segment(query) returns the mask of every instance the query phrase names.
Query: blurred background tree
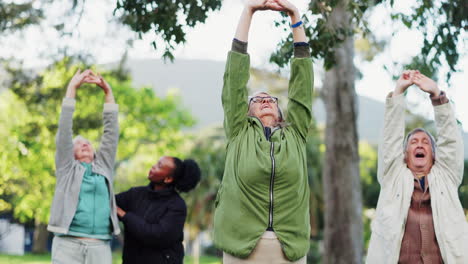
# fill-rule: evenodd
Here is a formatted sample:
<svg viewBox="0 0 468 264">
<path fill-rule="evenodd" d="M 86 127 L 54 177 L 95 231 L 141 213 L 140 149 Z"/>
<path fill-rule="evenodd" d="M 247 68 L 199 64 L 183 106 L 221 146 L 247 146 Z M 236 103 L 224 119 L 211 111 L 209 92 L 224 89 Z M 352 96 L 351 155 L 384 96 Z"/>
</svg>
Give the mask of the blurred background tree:
<svg viewBox="0 0 468 264">
<path fill-rule="evenodd" d="M 13 211 L 13 216 L 23 223 L 35 223 L 34 253 L 46 251 L 47 232 L 46 227 L 55 184 L 54 171 L 55 135 L 62 101 L 68 82 L 79 67 L 83 68 L 88 67 L 69 58 L 65 58 L 36 75 L 26 75 L 24 70 L 8 68 L 11 78 L 7 86 L 11 88 L 1 95 L 2 107 L 0 126 L 4 129 L 0 135 L 0 141 L 11 144 L 0 144 L 0 153 L 3 161 L 0 166 L 2 176 L 0 182 L 0 212 Z M 116 191 L 123 191 L 133 186 L 147 183 L 147 171 L 161 155 L 179 155 L 184 139 L 181 128 L 193 126 L 194 121 L 189 112 L 180 105 L 180 98 L 174 94 L 164 98 L 158 97 L 151 88 L 140 88 L 132 87 L 130 78 L 121 79 L 114 71 L 99 71 L 110 84 L 119 103 L 120 143 L 117 156 L 116 169 Z M 99 139 L 102 134 L 102 107 L 104 99 L 101 91 L 97 86 L 83 85 L 77 92 L 77 109 L 74 116 L 74 133 L 90 139 L 94 146 L 98 147 Z"/>
</svg>

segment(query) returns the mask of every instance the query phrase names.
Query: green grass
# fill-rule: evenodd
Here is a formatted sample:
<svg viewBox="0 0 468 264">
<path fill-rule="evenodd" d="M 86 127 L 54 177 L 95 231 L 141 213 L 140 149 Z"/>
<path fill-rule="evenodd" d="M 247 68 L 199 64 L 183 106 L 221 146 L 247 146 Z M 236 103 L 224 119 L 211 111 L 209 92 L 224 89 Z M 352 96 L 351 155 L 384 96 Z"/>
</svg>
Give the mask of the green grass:
<svg viewBox="0 0 468 264">
<path fill-rule="evenodd" d="M 19 256 L 0 254 L 0 264 L 51 264 L 51 258 L 50 254 L 43 254 L 39 255 L 33 254 L 27 254 L 23 256 Z M 206 256 L 201 256 L 199 263 L 202 264 L 221 264 L 221 259 L 216 257 Z M 113 264 L 121 264 L 121 252 L 113 252 Z M 185 256 L 184 263 L 191 264 L 193 263 L 193 259 L 189 256 Z"/>
</svg>

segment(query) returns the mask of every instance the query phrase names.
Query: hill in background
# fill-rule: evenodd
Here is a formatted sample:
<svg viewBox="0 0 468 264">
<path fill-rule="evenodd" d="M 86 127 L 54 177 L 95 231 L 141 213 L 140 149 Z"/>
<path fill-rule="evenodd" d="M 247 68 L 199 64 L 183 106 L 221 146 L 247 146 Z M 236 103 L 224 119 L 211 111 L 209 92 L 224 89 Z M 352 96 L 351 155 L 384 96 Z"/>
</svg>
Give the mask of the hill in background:
<svg viewBox="0 0 468 264">
<path fill-rule="evenodd" d="M 149 59 L 147 60 L 130 60 L 126 62 L 126 67 L 130 72 L 133 79 L 133 83 L 137 86 L 152 86 L 159 96 L 165 96 L 168 90 L 173 89 L 179 90 L 184 106 L 191 111 L 197 120 L 197 124 L 195 128 L 199 128 L 215 124 L 222 124 L 223 120 L 223 114 L 221 102 L 221 94 L 225 62 L 220 62 L 204 60 L 177 60 L 173 63 L 165 64 L 162 60 Z M 369 143 L 377 145 L 379 140 L 381 131 L 383 124 L 384 104 L 376 100 L 362 96 L 358 96 L 358 133 L 360 140 L 368 141 Z M 314 117 L 319 125 L 324 125 L 326 115 L 324 105 L 320 99 L 316 99 L 313 106 Z M 463 133 L 465 145 L 465 159 L 468 158 L 468 133 Z M 112 68 L 113 64 L 108 65 Z"/>
</svg>

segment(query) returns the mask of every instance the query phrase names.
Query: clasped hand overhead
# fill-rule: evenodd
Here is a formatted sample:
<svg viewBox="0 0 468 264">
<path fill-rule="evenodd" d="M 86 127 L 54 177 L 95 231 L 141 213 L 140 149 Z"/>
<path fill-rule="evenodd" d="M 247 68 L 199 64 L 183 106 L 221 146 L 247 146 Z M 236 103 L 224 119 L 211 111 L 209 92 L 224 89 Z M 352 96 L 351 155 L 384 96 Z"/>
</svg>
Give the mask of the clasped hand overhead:
<svg viewBox="0 0 468 264">
<path fill-rule="evenodd" d="M 409 87 L 414 84 L 418 86 L 421 90 L 428 93 L 432 96 L 439 96 L 440 92 L 436 82 L 421 73 L 417 70 L 405 70 L 402 74 L 397 81 L 394 93 L 394 96 L 404 93 L 407 89 Z"/>
</svg>

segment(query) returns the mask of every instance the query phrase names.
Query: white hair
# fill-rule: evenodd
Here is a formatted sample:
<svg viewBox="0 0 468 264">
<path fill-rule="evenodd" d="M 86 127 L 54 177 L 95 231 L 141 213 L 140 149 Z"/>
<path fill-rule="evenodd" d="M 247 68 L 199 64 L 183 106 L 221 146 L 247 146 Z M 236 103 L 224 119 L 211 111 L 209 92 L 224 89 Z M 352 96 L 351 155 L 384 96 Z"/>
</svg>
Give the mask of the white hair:
<svg viewBox="0 0 468 264">
<path fill-rule="evenodd" d="M 73 144 L 74 144 L 78 141 L 80 140 L 87 141 L 89 144 L 90 142 L 90 141 L 84 137 L 80 135 L 77 135 L 73 140 Z"/>
<path fill-rule="evenodd" d="M 431 147 L 433 156 L 434 161 L 435 160 L 436 150 L 436 142 L 434 138 L 431 133 L 423 128 L 416 128 L 414 129 L 408 133 L 404 141 L 403 146 L 403 152 L 406 153 L 408 146 L 409 140 L 411 136 L 419 132 L 422 132 L 426 134 L 429 138 L 431 143 Z"/>
<path fill-rule="evenodd" d="M 271 94 L 263 90 L 260 90 L 255 92 L 247 98 L 248 102 L 248 110 L 250 111 L 251 100 L 252 98 L 257 96 L 261 94 L 266 94 L 270 96 L 272 96 Z M 280 125 L 282 126 L 285 126 L 284 119 L 284 116 L 282 111 L 278 103 L 277 105 L 279 117 L 279 122 L 284 124 Z"/>
</svg>

